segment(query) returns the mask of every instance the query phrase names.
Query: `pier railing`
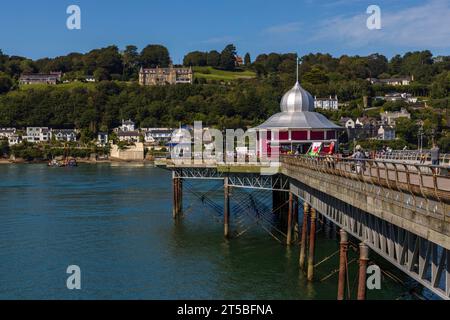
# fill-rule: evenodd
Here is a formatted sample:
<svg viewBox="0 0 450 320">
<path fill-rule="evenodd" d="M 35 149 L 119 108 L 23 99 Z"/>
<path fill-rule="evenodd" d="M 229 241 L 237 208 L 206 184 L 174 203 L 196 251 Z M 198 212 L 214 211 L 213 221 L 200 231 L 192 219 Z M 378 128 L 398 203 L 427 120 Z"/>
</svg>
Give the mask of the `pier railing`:
<svg viewBox="0 0 450 320">
<path fill-rule="evenodd" d="M 415 163 L 431 163 L 430 150 L 421 150 L 423 151 L 415 150 L 393 150 L 393 151 L 381 153 L 380 152 L 375 154 L 375 158 L 379 160 L 386 160 L 405 161 Z M 441 154 L 439 158 L 440 164 L 445 165 L 450 165 L 450 154 Z"/>
<path fill-rule="evenodd" d="M 385 160 L 343 158 L 335 157 L 320 157 L 296 156 L 282 155 L 281 160 L 282 164 L 303 167 L 317 171 L 385 187 L 392 190 L 410 194 L 413 196 L 420 196 L 426 199 L 431 199 L 448 204 L 450 201 L 450 181 L 449 166 L 442 165 L 438 166 Z"/>
</svg>

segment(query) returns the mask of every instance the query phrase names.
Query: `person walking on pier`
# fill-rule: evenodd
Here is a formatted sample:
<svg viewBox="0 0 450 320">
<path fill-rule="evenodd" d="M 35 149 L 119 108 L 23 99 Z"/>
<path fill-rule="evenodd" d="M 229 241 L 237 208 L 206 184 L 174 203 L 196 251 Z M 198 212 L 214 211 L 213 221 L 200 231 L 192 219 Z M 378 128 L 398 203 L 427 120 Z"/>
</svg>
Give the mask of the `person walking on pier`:
<svg viewBox="0 0 450 320">
<path fill-rule="evenodd" d="M 432 163 L 432 165 L 439 165 L 440 150 L 436 143 L 433 143 L 433 146 L 430 152 L 431 159 Z"/>
<path fill-rule="evenodd" d="M 431 150 L 430 149 L 430 154 L 432 165 L 433 166 L 439 166 L 440 162 L 440 150 L 438 146 L 437 146 L 435 142 L 433 142 L 433 146 Z M 433 173 L 435 174 L 439 174 L 439 168 L 432 168 Z"/>
<path fill-rule="evenodd" d="M 365 168 L 365 162 L 364 160 L 366 157 L 360 145 L 357 145 L 355 149 L 355 153 L 351 156 L 349 157 L 356 160 L 355 166 L 356 172 L 357 174 L 361 174 L 364 172 Z"/>
</svg>

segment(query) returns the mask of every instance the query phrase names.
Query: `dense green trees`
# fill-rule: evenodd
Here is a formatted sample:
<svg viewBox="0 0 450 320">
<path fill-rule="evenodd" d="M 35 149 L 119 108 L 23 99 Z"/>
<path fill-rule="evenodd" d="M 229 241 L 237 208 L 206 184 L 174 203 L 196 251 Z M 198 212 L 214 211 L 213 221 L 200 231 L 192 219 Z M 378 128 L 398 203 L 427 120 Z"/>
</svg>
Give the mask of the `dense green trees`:
<svg viewBox="0 0 450 320">
<path fill-rule="evenodd" d="M 151 44 L 153 45 L 149 45 L 142 50 L 140 60 L 143 67 L 153 68 L 158 66 L 161 67 L 168 67 L 171 63 L 169 52 L 165 46 L 159 45 L 155 45 Z"/>
<path fill-rule="evenodd" d="M 236 66 L 235 61 L 236 51 L 236 47 L 232 44 L 230 44 L 225 47 L 221 53 L 220 63 L 220 67 L 225 70 L 231 71 L 234 70 Z"/>
<path fill-rule="evenodd" d="M 214 49 L 207 54 L 207 65 L 210 66 L 215 67 L 219 67 L 220 63 L 220 53 Z"/>
<path fill-rule="evenodd" d="M 208 61 L 207 60 L 207 55 L 209 55 L 205 52 L 195 51 L 189 53 L 184 57 L 183 61 L 183 65 L 186 66 L 206 66 Z"/>
</svg>

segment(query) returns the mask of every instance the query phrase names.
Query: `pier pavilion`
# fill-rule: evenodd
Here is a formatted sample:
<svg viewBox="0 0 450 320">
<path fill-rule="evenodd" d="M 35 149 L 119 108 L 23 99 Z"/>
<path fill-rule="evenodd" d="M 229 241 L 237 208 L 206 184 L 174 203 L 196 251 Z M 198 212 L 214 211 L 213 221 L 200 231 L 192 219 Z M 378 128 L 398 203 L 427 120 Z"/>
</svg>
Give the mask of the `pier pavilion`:
<svg viewBox="0 0 450 320">
<path fill-rule="evenodd" d="M 303 88 L 297 80 L 293 88 L 286 92 L 281 100 L 280 107 L 281 111 L 272 116 L 266 121 L 260 125 L 251 129 L 257 132 L 258 142 L 258 150 L 260 154 L 266 151 L 270 153 L 274 152 L 274 146 L 275 144 L 282 154 L 290 152 L 306 153 L 313 143 L 318 143 L 322 145 L 326 151 L 332 153 L 338 142 L 338 131 L 343 129 L 329 120 L 323 115 L 315 111 L 314 103 L 314 99 L 310 93 Z"/>
</svg>

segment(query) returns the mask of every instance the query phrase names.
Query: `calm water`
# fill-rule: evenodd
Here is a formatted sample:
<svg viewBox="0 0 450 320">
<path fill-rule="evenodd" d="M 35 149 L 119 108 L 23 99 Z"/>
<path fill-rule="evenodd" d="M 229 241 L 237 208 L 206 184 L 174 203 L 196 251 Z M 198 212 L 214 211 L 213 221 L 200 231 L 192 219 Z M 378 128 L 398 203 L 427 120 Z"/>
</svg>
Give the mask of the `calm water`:
<svg viewBox="0 0 450 320">
<path fill-rule="evenodd" d="M 240 237 L 229 241 L 223 239 L 221 222 L 204 206 L 186 192 L 184 205 L 192 208 L 181 223 L 175 224 L 171 216 L 171 177 L 169 172 L 148 166 L 81 165 L 77 168 L 48 168 L 44 165 L 1 165 L 0 170 L 0 299 L 336 299 L 337 283 L 336 274 L 325 281 L 308 284 L 297 266 L 298 248 L 287 248 L 276 241 L 263 230 L 256 226 Z M 408 289 L 384 277 L 381 291 L 369 292 L 368 298 L 394 299 Z M 66 267 L 74 264 L 80 266 L 82 274 L 82 290 L 69 291 L 66 287 Z M 338 249 L 337 242 L 320 234 L 317 243 L 317 262 Z M 317 268 L 316 275 L 319 280 L 338 267 L 337 256 Z M 350 285 L 355 286 L 355 263 L 351 270 Z M 221 196 L 217 195 L 217 203 L 221 202 Z"/>
</svg>

